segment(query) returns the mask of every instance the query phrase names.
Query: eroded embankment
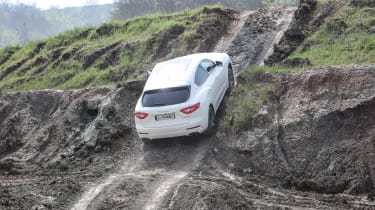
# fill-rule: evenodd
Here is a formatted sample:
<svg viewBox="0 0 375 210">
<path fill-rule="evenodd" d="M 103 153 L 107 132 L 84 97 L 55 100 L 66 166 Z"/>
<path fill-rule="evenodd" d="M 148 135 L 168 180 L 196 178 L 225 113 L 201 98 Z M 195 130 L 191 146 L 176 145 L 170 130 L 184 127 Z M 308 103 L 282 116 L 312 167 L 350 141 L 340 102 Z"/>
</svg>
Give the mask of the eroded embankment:
<svg viewBox="0 0 375 210">
<path fill-rule="evenodd" d="M 226 205 L 230 208 L 253 208 L 263 206 L 305 208 L 328 208 L 349 209 L 362 207 L 371 208 L 375 207 L 373 200 L 374 188 L 375 152 L 375 66 L 364 66 L 362 67 L 336 67 L 321 69 L 315 69 L 311 71 L 286 75 L 275 75 L 260 73 L 255 73 L 253 78 L 258 78 L 258 84 L 271 84 L 275 87 L 274 91 L 268 93 L 270 98 L 268 102 L 264 104 L 246 129 L 234 135 L 229 135 L 220 130 L 217 136 L 217 140 L 207 160 L 207 164 L 200 171 L 207 174 L 193 175 L 192 180 L 185 180 L 173 202 L 176 207 L 181 208 L 180 204 L 187 200 L 195 200 L 189 204 L 190 209 L 199 205 L 208 206 L 208 209 Z M 363 196 L 348 196 L 347 194 Z"/>
<path fill-rule="evenodd" d="M 0 205 L 1 209 L 30 209 L 42 206 L 48 209 L 65 209 L 82 194 L 83 187 L 120 165 L 125 155 L 132 155 L 132 151 L 136 150 L 137 144 L 132 133 L 133 103 L 138 96 L 137 85 L 115 89 L 109 88 L 102 88 L 66 91 L 55 91 L 51 90 L 6 94 L 1 94 L 0 105 L 0 177 Z"/>
<path fill-rule="evenodd" d="M 282 76 L 261 73 L 253 75 L 259 84 L 266 84 L 276 87 L 268 95 L 269 99 L 251 121 L 250 126 L 234 135 L 221 129 L 214 137 L 180 138 L 144 145 L 134 136 L 133 109 L 142 87 L 143 83 L 131 83 L 119 88 L 101 88 L 70 91 L 35 91 L 0 95 L 0 207 L 6 209 L 220 209 L 264 209 L 287 208 L 304 209 L 328 208 L 351 209 L 357 207 L 373 208 L 374 180 L 374 100 L 375 68 L 371 66 L 322 69 Z M 277 20 L 293 13 L 293 9 L 281 8 L 277 9 L 264 9 L 249 15 L 241 30 L 235 29 L 237 35 L 230 44 L 225 43 L 227 51 L 232 57 L 237 67 L 257 63 L 263 59 L 290 19 Z M 223 107 L 223 113 L 232 107 Z"/>
</svg>

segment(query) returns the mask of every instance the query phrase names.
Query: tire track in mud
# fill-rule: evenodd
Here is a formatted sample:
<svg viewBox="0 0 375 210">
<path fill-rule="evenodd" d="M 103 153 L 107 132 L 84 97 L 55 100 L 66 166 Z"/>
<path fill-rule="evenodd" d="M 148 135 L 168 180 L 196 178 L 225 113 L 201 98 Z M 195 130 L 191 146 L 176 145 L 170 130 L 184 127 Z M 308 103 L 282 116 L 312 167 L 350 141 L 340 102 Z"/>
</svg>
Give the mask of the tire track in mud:
<svg viewBox="0 0 375 210">
<path fill-rule="evenodd" d="M 174 191 L 176 195 L 179 184 L 193 171 L 198 168 L 209 149 L 209 145 L 213 138 L 197 137 L 195 138 L 177 138 L 168 140 L 158 141 L 152 144 L 148 144 L 138 148 L 131 157 L 124 157 L 124 165 L 114 173 L 110 174 L 104 179 L 88 188 L 71 210 L 100 209 L 145 209 L 149 210 L 161 208 L 165 203 L 167 195 Z M 215 51 L 227 52 L 232 56 L 235 67 L 239 69 L 245 65 L 247 61 L 241 61 L 241 59 L 247 59 L 251 55 L 249 61 L 254 64 L 259 60 L 263 60 L 270 48 L 283 34 L 282 30 L 286 30 L 291 21 L 285 21 L 284 19 L 290 20 L 294 9 L 280 9 L 279 14 L 275 16 L 273 21 L 276 26 L 274 29 L 258 36 L 250 37 L 252 41 L 244 45 L 243 39 L 249 32 L 253 33 L 254 29 L 252 22 L 256 16 L 256 12 L 251 12 L 247 11 L 239 13 L 238 19 L 229 26 L 228 33 L 221 38 L 215 48 Z M 258 46 L 262 48 L 254 51 L 252 43 L 257 43 L 259 39 L 268 39 Z M 272 9 L 259 12 L 266 14 L 263 18 L 269 22 L 269 14 L 272 14 Z M 233 51 L 233 48 L 240 48 L 241 50 Z M 283 16 L 281 20 L 276 19 Z"/>
<path fill-rule="evenodd" d="M 199 143 L 196 148 L 193 149 L 192 153 L 183 155 L 181 160 L 185 162 L 184 164 L 180 165 L 181 169 L 174 171 L 164 178 L 160 185 L 152 194 L 153 195 L 143 208 L 147 210 L 158 209 L 162 203 L 163 199 L 174 187 L 178 185 L 179 182 L 190 174 L 188 173 L 199 167 L 201 161 L 204 157 L 207 151 L 209 146 L 210 138 L 208 140 L 198 139 Z M 178 162 L 175 164 L 179 164 Z"/>
<path fill-rule="evenodd" d="M 236 16 L 237 20 L 232 22 L 232 24 L 230 25 L 228 30 L 226 34 L 220 39 L 215 48 L 213 51 L 216 52 L 227 52 L 227 50 L 229 46 L 237 35 L 241 30 L 244 25 L 250 14 L 255 13 L 252 11 L 242 11 Z"/>
<path fill-rule="evenodd" d="M 284 12 L 285 14 L 280 18 L 276 20 L 276 25 L 279 29 L 279 31 L 275 33 L 274 34 L 274 38 L 269 40 L 266 46 L 261 54 L 260 58 L 257 62 L 258 65 L 264 66 L 264 61 L 269 58 L 268 57 L 274 53 L 274 45 L 279 44 L 286 31 L 287 31 L 289 27 L 294 20 L 294 15 L 297 8 L 295 7 L 291 7 L 293 8 L 286 8 Z"/>
<path fill-rule="evenodd" d="M 126 209 L 148 209 L 146 210 L 158 209 L 162 205 L 166 195 L 182 180 L 189 175 L 190 172 L 197 168 L 208 150 L 210 144 L 211 138 L 206 138 L 198 137 L 196 138 L 184 138 L 165 140 L 161 140 L 155 143 L 145 145 L 137 151 L 133 152 L 137 154 L 131 158 L 124 158 L 127 162 L 119 169 L 102 180 L 94 184 L 88 188 L 71 210 L 100 209 L 125 208 Z M 112 201 L 113 192 L 120 198 L 116 201 Z"/>
<path fill-rule="evenodd" d="M 273 46 L 279 42 L 294 19 L 294 14 L 297 8 L 295 7 L 276 7 L 272 8 L 265 8 L 252 12 L 248 13 L 241 18 L 243 22 L 243 26 L 239 30 L 228 45 L 225 50 L 231 57 L 235 76 L 236 78 L 242 69 L 250 65 L 257 65 L 262 64 L 269 54 L 273 52 Z"/>
<path fill-rule="evenodd" d="M 116 172 L 108 176 L 103 180 L 102 180 L 98 183 L 95 184 L 87 189 L 80 199 L 71 209 L 72 210 L 83 210 L 88 209 L 88 207 L 95 198 L 108 186 L 112 184 L 115 180 L 119 178 L 119 176 L 129 175 L 133 175 L 135 170 L 138 165 L 133 163 L 138 163 L 142 161 L 142 157 L 137 157 L 133 159 L 134 162 L 129 161 L 122 165 L 120 169 Z"/>
</svg>

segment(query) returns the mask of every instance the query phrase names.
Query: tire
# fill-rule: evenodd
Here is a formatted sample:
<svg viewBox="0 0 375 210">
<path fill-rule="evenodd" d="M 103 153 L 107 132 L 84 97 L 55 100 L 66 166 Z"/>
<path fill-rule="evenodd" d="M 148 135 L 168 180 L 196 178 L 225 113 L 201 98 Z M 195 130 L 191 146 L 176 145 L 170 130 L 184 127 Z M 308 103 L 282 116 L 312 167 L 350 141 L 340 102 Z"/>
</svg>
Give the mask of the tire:
<svg viewBox="0 0 375 210">
<path fill-rule="evenodd" d="M 141 139 L 144 144 L 151 144 L 152 142 L 152 140 L 145 138 L 143 138 Z"/>
<path fill-rule="evenodd" d="M 208 125 L 207 129 L 205 133 L 208 135 L 212 135 L 214 131 L 215 127 L 215 114 L 214 110 L 212 106 L 209 107 L 208 121 Z"/>
<path fill-rule="evenodd" d="M 228 82 L 229 84 L 228 91 L 229 93 L 234 86 L 235 86 L 235 82 L 234 77 L 233 70 L 231 66 L 229 66 L 228 69 Z"/>
</svg>

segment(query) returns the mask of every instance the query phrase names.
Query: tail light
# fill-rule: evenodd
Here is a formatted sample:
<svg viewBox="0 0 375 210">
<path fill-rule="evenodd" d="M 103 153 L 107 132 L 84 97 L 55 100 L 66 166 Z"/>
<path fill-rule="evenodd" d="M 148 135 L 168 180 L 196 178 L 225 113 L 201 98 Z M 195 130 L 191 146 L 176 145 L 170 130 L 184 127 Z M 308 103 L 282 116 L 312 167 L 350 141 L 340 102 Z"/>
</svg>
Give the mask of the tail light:
<svg viewBox="0 0 375 210">
<path fill-rule="evenodd" d="M 200 103 L 197 103 L 193 105 L 182 109 L 180 111 L 184 113 L 185 114 L 190 114 L 194 112 L 200 107 Z"/>
<path fill-rule="evenodd" d="M 145 119 L 148 115 L 148 113 L 140 112 L 135 112 L 135 117 L 139 119 Z"/>
</svg>

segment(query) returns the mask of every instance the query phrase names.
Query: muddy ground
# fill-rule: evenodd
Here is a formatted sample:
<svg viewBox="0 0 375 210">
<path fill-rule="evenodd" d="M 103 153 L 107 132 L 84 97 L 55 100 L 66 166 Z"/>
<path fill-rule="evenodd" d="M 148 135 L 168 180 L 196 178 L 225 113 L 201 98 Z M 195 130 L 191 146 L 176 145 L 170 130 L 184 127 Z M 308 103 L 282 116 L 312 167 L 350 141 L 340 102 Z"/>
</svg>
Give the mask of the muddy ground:
<svg viewBox="0 0 375 210">
<path fill-rule="evenodd" d="M 135 136 L 132 127 L 132 106 L 140 91 L 141 83 L 113 89 L 107 88 L 73 91 L 37 91 L 2 95 L 0 108 L 1 118 L 1 165 L 0 203 L 1 209 L 285 209 L 293 208 L 332 209 L 371 209 L 375 207 L 374 196 L 374 149 L 375 81 L 375 66 L 322 69 L 282 76 L 261 75 L 259 82 L 272 83 L 279 87 L 254 119 L 254 126 L 232 136 L 220 130 L 211 137 L 180 138 L 163 140 L 145 146 Z M 40 108 L 40 101 L 45 105 Z"/>
<path fill-rule="evenodd" d="M 0 209 L 201 209 L 374 209 L 375 183 L 374 153 L 375 149 L 375 66 L 354 66 L 350 67 L 335 67 L 285 75 L 260 74 L 256 76 L 259 83 L 268 83 L 276 87 L 253 120 L 252 126 L 234 134 L 219 130 L 212 136 L 168 139 L 145 145 L 135 136 L 133 114 L 134 105 L 143 87 L 143 82 L 132 82 L 116 88 L 105 87 L 90 89 L 58 91 L 50 90 L 15 93 L 1 93 L 0 102 Z M 241 17 L 244 25 L 239 31 L 235 26 L 228 33 L 236 34 L 231 41 L 225 41 L 221 49 L 231 54 L 237 68 L 244 65 L 260 63 L 269 53 L 275 40 L 280 39 L 280 33 L 290 21 L 287 17 L 293 17 L 293 9 L 279 8 L 248 13 L 247 18 Z M 254 52 L 253 46 L 239 41 L 245 38 L 258 46 Z M 218 121 L 222 120 L 226 107 L 224 102 Z"/>
</svg>

